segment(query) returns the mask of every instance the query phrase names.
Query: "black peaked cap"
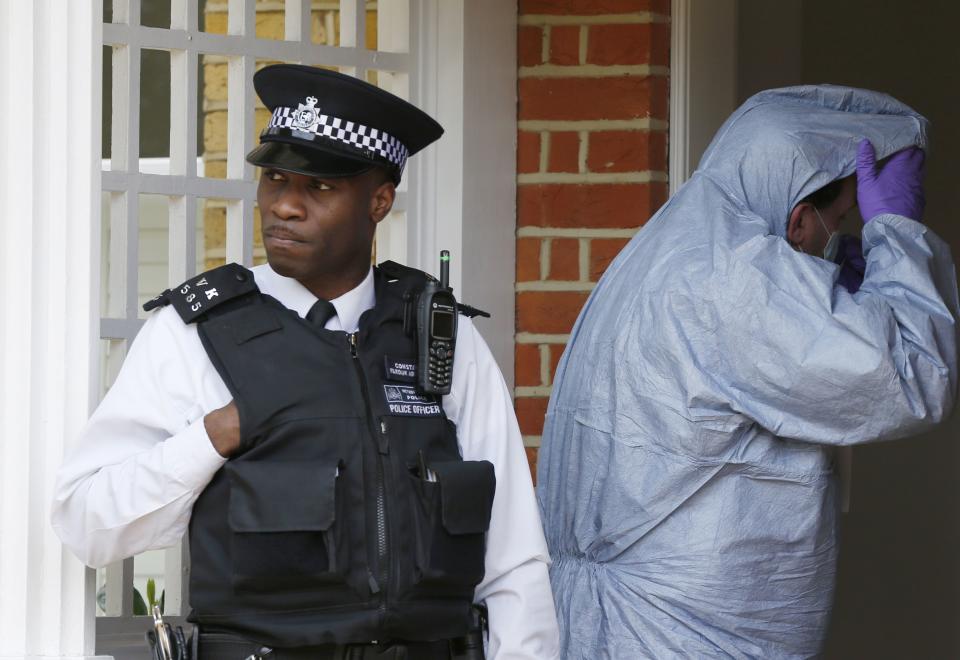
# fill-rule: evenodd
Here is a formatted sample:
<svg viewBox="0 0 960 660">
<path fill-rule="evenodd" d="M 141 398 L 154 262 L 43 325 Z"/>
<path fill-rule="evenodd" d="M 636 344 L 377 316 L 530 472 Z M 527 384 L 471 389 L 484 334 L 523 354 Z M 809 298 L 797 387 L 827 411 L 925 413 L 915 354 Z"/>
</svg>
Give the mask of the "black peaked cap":
<svg viewBox="0 0 960 660">
<path fill-rule="evenodd" d="M 315 176 L 343 177 L 359 174 L 379 165 L 389 170 L 398 183 L 407 157 L 418 152 L 439 138 L 444 130 L 436 121 L 417 107 L 394 95 L 359 79 L 329 70 L 304 65 L 278 64 L 265 67 L 253 75 L 255 90 L 266 107 L 274 114 L 260 137 L 260 145 L 247 154 L 247 161 L 260 167 L 270 167 Z"/>
</svg>

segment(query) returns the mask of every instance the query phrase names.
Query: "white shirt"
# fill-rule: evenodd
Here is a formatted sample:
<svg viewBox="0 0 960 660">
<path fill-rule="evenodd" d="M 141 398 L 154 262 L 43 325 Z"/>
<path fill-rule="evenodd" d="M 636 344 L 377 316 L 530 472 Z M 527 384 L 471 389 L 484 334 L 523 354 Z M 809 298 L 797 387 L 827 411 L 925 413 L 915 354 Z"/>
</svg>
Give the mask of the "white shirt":
<svg viewBox="0 0 960 660">
<path fill-rule="evenodd" d="M 52 506 L 52 525 L 62 540 L 85 564 L 96 567 L 149 550 L 173 545 L 185 534 L 195 500 L 225 461 L 215 450 L 204 428 L 203 416 L 233 399 L 203 348 L 195 324 L 184 324 L 171 305 L 151 314 L 132 345 L 115 383 L 98 407 L 58 473 Z M 498 660 L 558 657 L 558 629 L 547 569 L 549 557 L 535 500 L 531 478 L 509 392 L 489 349 L 469 319 L 460 317 L 450 396 L 443 397 L 444 412 L 456 425 L 463 460 L 489 460 L 494 464 L 497 484 L 487 542 L 485 579 L 476 589 L 476 600 L 487 602 L 490 625 L 488 657 Z M 259 289 L 304 317 L 317 298 L 294 279 L 282 277 L 264 264 L 253 269 Z M 338 313 L 326 323 L 326 329 L 356 332 L 361 313 L 375 305 L 373 269 L 359 286 L 331 302 Z"/>
</svg>

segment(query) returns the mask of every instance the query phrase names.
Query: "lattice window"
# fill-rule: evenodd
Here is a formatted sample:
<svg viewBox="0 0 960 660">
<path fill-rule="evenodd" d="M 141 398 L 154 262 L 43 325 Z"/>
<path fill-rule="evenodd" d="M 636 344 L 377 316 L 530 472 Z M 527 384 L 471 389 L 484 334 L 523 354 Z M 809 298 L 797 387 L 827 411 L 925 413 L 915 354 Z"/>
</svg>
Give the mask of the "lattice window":
<svg viewBox="0 0 960 660">
<path fill-rule="evenodd" d="M 411 11 L 418 11 L 418 0 L 341 0 L 337 2 L 289 0 L 104 0 L 104 136 L 101 346 L 103 392 L 112 383 L 128 345 L 144 322 L 140 305 L 161 290 L 207 268 L 230 260 L 250 265 L 264 260 L 259 234 L 254 169 L 243 160 L 269 115 L 256 98 L 251 81 L 254 71 L 271 62 L 293 62 L 329 67 L 364 79 L 408 99 L 414 64 L 410 49 Z M 135 618 L 139 599 L 148 600 L 146 580 L 153 579 L 156 599 L 163 595 L 165 614 L 175 622 L 188 612 L 186 586 L 189 569 L 183 549 L 176 547 L 128 559 L 98 572 L 98 653 L 112 653 L 117 657 L 142 657 L 143 621 Z M 407 171 L 392 216 L 378 228 L 377 257 L 404 260 L 407 249 L 406 215 L 418 184 L 415 172 Z"/>
</svg>

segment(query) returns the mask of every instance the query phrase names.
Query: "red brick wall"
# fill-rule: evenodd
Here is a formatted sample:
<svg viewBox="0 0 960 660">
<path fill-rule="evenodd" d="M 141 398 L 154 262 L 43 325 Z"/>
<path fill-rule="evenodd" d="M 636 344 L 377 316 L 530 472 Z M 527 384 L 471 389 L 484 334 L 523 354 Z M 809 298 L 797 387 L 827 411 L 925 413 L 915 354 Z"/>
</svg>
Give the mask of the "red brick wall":
<svg viewBox="0 0 960 660">
<path fill-rule="evenodd" d="M 669 0 L 519 0 L 518 212 L 516 294 L 517 315 L 515 391 L 516 410 L 533 469 L 554 371 L 577 315 L 593 286 L 617 252 L 667 198 L 667 142 L 669 50 L 670 41 Z"/>
</svg>

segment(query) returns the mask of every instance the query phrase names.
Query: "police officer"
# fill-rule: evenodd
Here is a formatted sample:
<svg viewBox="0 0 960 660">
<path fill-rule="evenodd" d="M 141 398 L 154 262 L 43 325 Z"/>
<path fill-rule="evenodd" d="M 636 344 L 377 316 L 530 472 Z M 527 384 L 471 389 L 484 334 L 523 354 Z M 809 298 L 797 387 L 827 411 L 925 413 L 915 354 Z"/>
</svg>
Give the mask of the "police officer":
<svg viewBox="0 0 960 660">
<path fill-rule="evenodd" d="M 556 658 L 558 634 L 547 572 L 548 556 L 510 396 L 491 354 L 469 318 L 459 317 L 448 395 L 440 397 L 418 385 L 418 331 L 410 310 L 429 281 L 423 273 L 397 265 L 370 268 L 375 227 L 389 213 L 407 158 L 440 137 L 443 128 L 416 107 L 358 79 L 311 67 L 275 64 L 254 75 L 256 91 L 273 115 L 247 160 L 261 168 L 258 197 L 269 264 L 249 270 L 233 264 L 197 276 L 158 297 L 117 378 L 59 472 L 53 501 L 52 524 L 65 544 L 88 565 L 95 567 L 176 542 L 190 526 L 192 621 L 198 625 L 200 660 L 266 655 L 272 658 L 406 657 L 458 658 L 473 618 L 472 603 L 484 603 L 489 615 L 487 658 Z"/>
</svg>

